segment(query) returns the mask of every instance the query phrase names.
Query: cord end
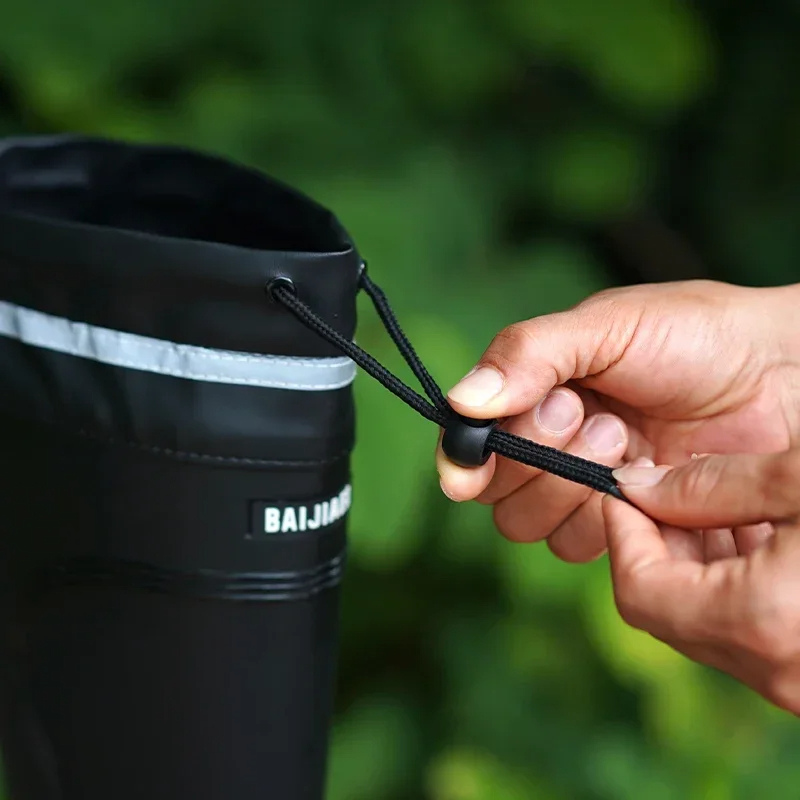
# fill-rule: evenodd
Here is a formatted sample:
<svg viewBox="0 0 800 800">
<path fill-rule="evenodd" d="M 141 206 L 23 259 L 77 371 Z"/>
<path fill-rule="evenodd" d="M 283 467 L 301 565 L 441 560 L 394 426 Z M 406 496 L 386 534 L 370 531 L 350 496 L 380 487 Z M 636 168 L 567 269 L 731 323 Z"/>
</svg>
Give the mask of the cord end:
<svg viewBox="0 0 800 800">
<path fill-rule="evenodd" d="M 633 503 L 621 490 L 616 484 L 607 490 L 607 494 L 608 494 L 634 507 L 636 507 Z"/>
</svg>

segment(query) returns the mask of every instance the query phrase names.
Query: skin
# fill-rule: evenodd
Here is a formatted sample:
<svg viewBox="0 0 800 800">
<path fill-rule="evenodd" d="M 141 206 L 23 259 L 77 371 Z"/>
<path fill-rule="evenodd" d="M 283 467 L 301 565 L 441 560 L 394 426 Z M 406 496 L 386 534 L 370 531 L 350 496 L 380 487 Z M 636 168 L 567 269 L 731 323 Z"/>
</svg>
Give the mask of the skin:
<svg viewBox="0 0 800 800">
<path fill-rule="evenodd" d="M 568 561 L 588 561 L 608 550 L 617 608 L 626 622 L 653 635 L 690 658 L 729 673 L 780 707 L 800 716 L 800 491 L 800 404 L 795 401 L 800 383 L 800 342 L 795 321 L 800 285 L 756 290 L 705 280 L 611 290 L 594 296 L 570 310 L 510 326 L 496 337 L 477 365 L 495 371 L 483 374 L 478 387 L 500 389 L 491 399 L 477 393 L 473 374 L 448 394 L 455 411 L 474 418 L 503 420 L 503 427 L 522 436 L 616 467 L 615 478 L 634 506 L 493 455 L 485 466 L 467 470 L 451 464 L 438 447 L 437 460 L 443 491 L 454 501 L 473 499 L 493 505 L 496 524 L 505 537 L 524 543 L 546 539 L 555 554 Z M 561 407 L 553 430 L 544 427 L 543 400 L 556 394 Z"/>
<path fill-rule="evenodd" d="M 800 344 L 795 319 L 800 287 L 745 288 L 712 281 L 689 281 L 613 289 L 594 295 L 570 310 L 518 323 L 499 333 L 476 365 L 494 371 L 499 394 L 479 405 L 474 392 L 462 391 L 470 376 L 448 394 L 453 409 L 470 418 L 502 418 L 505 430 L 614 467 L 639 459 L 676 466 L 688 463 L 694 454 L 775 453 L 800 443 L 800 408 L 793 400 L 800 385 Z M 603 554 L 607 550 L 601 496 L 591 490 L 493 455 L 483 467 L 465 470 L 449 462 L 438 447 L 436 456 L 443 492 L 454 501 L 476 500 L 493 506 L 496 526 L 509 539 L 522 542 L 546 540 L 552 551 L 565 561 L 586 562 Z M 736 552 L 739 541 L 745 546 L 763 540 L 765 525 L 706 530 L 699 540 L 709 558 Z M 543 402 L 551 392 L 574 406 L 575 418 L 558 433 L 542 425 Z M 591 433 L 605 428 L 604 447 L 591 448 Z"/>
<path fill-rule="evenodd" d="M 641 511 L 607 495 L 602 502 L 616 604 L 625 622 L 647 632 L 692 659 L 732 675 L 776 705 L 800 717 L 800 593 L 797 577 L 800 573 L 800 447 L 776 454 L 758 455 L 710 456 L 677 468 L 638 467 L 621 469 L 617 475 L 624 492 Z M 773 532 L 759 543 L 740 547 L 738 552 L 708 560 L 699 546 L 694 529 L 751 526 L 768 523 Z M 636 485 L 660 479 L 655 485 Z"/>
</svg>

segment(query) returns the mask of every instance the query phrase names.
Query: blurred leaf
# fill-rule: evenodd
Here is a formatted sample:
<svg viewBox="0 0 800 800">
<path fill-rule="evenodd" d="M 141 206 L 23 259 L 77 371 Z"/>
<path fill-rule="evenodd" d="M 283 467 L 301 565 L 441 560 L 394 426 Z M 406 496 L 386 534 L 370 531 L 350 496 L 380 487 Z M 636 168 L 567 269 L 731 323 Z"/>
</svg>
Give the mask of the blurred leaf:
<svg viewBox="0 0 800 800">
<path fill-rule="evenodd" d="M 586 571 L 579 569 L 573 564 L 568 564 L 555 557 L 544 542 L 527 544 L 513 543 L 503 539 L 498 539 L 498 566 L 506 590 L 513 599 L 519 602 L 536 603 L 545 600 L 566 600 L 573 597 L 586 578 Z"/>
<path fill-rule="evenodd" d="M 549 788 L 517 770 L 513 770 L 485 753 L 468 750 L 453 750 L 442 753 L 431 767 L 428 782 L 432 800 L 501 800 L 529 800 L 534 797 L 543 800 L 556 800 L 560 796 Z"/>
<path fill-rule="evenodd" d="M 399 56 L 415 91 L 438 112 L 472 109 L 486 98 L 490 92 L 510 78 L 516 66 L 514 55 L 502 40 L 492 35 L 477 10 L 478 6 L 467 2 L 454 3 L 447 0 L 418 0 L 409 3 L 396 26 L 399 42 Z"/>
<path fill-rule="evenodd" d="M 616 609 L 607 570 L 607 560 L 605 571 L 595 570 L 584 583 L 583 600 L 583 612 L 598 651 L 621 679 L 645 686 L 655 684 L 667 687 L 677 682 L 695 679 L 697 674 L 694 665 L 683 656 L 648 634 L 633 628 L 623 622 Z"/>
<path fill-rule="evenodd" d="M 4 9 L 4 24 L 0 30 L 0 50 L 22 74 L 42 74 L 38 69 L 39 64 L 62 63 L 68 69 L 92 70 L 105 81 L 113 78 L 122 67 L 146 51 L 151 57 L 172 50 L 213 29 L 221 7 L 209 0 L 171 0 L 168 4 L 155 0 L 142 0 L 134 4 L 118 0 L 83 0 L 79 14 L 74 6 L 55 0 L 40 0 L 35 4 L 16 3 Z"/>
<path fill-rule="evenodd" d="M 551 143 L 544 155 L 546 165 L 543 190 L 545 200 L 562 216 L 591 221 L 602 220 L 620 215 L 637 206 L 646 191 L 650 169 L 647 157 L 639 140 L 618 130 L 582 128 L 559 138 Z"/>
<path fill-rule="evenodd" d="M 567 309 L 607 286 L 607 278 L 598 262 L 582 243 L 551 237 L 541 237 L 526 249 L 519 251 L 507 267 L 508 273 L 501 289 L 508 305 L 516 310 L 514 315 L 506 315 L 507 324 L 518 319 L 543 315 Z"/>
<path fill-rule="evenodd" d="M 601 735 L 597 736 L 590 760 L 588 772 L 592 777 L 592 787 L 598 796 L 610 800 L 638 800 L 646 796 L 650 800 L 673 800 L 689 797 L 690 782 L 683 775 L 672 774 L 665 763 L 659 760 L 659 754 L 648 750 L 647 744 L 629 729 L 617 727 L 603 730 Z"/>
<path fill-rule="evenodd" d="M 800 240 L 800 194 L 797 187 L 800 174 L 800 161 L 797 157 L 798 129 L 800 125 L 796 85 L 785 81 L 784 76 L 800 70 L 800 56 L 794 44 L 776 35 L 773 27 L 760 20 L 752 25 L 732 67 L 731 79 L 737 90 L 726 92 L 714 122 L 716 144 L 697 178 L 696 212 L 708 225 L 709 233 L 716 241 L 730 280 L 751 285 L 774 285 L 796 281 L 796 255 Z"/>
<path fill-rule="evenodd" d="M 513 751 L 514 745 L 522 731 L 528 730 L 535 722 L 531 697 L 523 699 L 521 690 L 525 683 L 520 675 L 514 673 L 504 650 L 504 636 L 497 626 L 492 611 L 481 614 L 466 614 L 441 621 L 437 631 L 436 645 L 446 680 L 445 717 L 460 741 Z"/>
<path fill-rule="evenodd" d="M 412 777 L 418 758 L 418 743 L 415 736 L 415 721 L 410 709 L 397 698 L 382 696 L 370 696 L 363 698 L 338 721 L 333 732 L 326 799 L 331 800 L 378 800 L 396 795 Z"/>
<path fill-rule="evenodd" d="M 581 68 L 597 85 L 619 101 L 649 113 L 661 114 L 677 108 L 694 99 L 709 83 L 713 62 L 710 42 L 702 22 L 694 10 L 687 4 L 670 0 L 611 0 L 600 5 L 588 0 L 545 0 L 533 3 L 522 0 L 500 0 L 497 7 L 509 31 L 547 57 Z"/>
<path fill-rule="evenodd" d="M 371 378 L 362 374 L 357 382 L 358 424 L 358 445 L 354 458 L 354 495 L 358 498 L 354 505 L 352 519 L 354 558 L 374 568 L 395 567 L 412 557 L 425 542 L 428 536 L 421 514 L 431 493 L 439 490 L 433 457 L 438 430 Z M 424 360 L 429 369 L 446 386 L 461 378 L 460 365 L 468 361 L 469 354 L 458 331 L 443 320 L 426 316 L 406 316 L 405 329 L 412 342 L 425 343 Z M 382 363 L 399 365 L 400 359 L 387 335 L 378 333 L 382 340 L 373 342 L 367 347 Z"/>
<path fill-rule="evenodd" d="M 432 456 L 436 438 L 431 426 L 378 384 L 365 376 L 360 376 L 357 382 L 356 397 L 359 412 L 357 426 L 358 444 L 353 459 L 354 502 L 351 517 L 352 557 L 359 563 L 372 569 L 393 569 L 412 557 L 424 541 L 426 533 L 422 526 L 421 513 L 425 503 L 426 484 L 432 484 L 437 479 Z"/>
<path fill-rule="evenodd" d="M 586 19 L 595 23 L 592 37 L 582 40 L 587 44 L 586 53 L 578 57 L 600 86 L 620 100 L 639 107 L 645 111 L 660 113 L 671 111 L 695 99 L 709 85 L 713 72 L 713 54 L 710 41 L 702 21 L 690 4 L 673 0 L 613 0 L 601 9 L 597 6 L 594 16 Z"/>
<path fill-rule="evenodd" d="M 448 312 L 448 291 L 455 275 L 473 275 L 488 251 L 491 228 L 490 197 L 485 196 L 470 176 L 467 167 L 454 152 L 434 146 L 408 156 L 390 170 L 369 175 L 344 172 L 333 175 L 307 175 L 298 180 L 303 189 L 335 211 L 357 242 L 361 253 L 368 260 L 373 275 L 394 301 L 401 318 L 406 309 L 440 315 Z"/>
<path fill-rule="evenodd" d="M 179 111 L 196 147 L 220 149 L 230 157 L 240 158 L 251 162 L 267 154 L 271 172 L 282 171 L 286 162 L 293 163 L 307 159 L 309 168 L 315 162 L 316 143 L 322 138 L 327 139 L 329 147 L 346 149 L 352 138 L 352 129 L 331 106 L 329 97 L 308 81 L 274 77 L 270 80 L 235 71 L 222 64 L 206 64 L 187 87 Z M 287 105 L 286 97 L 292 97 L 292 103 Z"/>
<path fill-rule="evenodd" d="M 439 502 L 447 505 L 447 525 L 441 533 L 439 540 L 440 551 L 447 561 L 456 564 L 482 565 L 487 571 L 492 563 L 495 551 L 495 538 L 497 534 L 493 524 L 490 508 L 473 502 L 461 503 L 451 503 L 442 494 Z"/>
</svg>

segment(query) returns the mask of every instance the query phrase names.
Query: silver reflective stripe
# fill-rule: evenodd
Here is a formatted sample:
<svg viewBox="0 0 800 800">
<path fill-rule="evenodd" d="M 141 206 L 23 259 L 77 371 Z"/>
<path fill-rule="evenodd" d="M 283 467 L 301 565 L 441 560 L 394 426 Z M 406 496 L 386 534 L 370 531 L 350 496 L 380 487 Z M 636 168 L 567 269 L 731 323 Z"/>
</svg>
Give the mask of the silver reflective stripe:
<svg viewBox="0 0 800 800">
<path fill-rule="evenodd" d="M 324 391 L 345 387 L 353 381 L 356 371 L 355 364 L 347 357 L 315 358 L 261 355 L 219 350 L 171 342 L 72 321 L 6 302 L 0 300 L 0 335 L 34 346 L 106 364 L 192 380 L 304 391 Z"/>
</svg>

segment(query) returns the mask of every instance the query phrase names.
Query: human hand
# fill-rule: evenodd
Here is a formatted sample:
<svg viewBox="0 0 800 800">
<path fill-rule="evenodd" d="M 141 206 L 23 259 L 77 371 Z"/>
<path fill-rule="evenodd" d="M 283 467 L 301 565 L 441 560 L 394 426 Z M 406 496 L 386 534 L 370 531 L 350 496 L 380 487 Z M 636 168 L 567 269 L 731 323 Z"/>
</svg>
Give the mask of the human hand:
<svg viewBox="0 0 800 800">
<path fill-rule="evenodd" d="M 795 321 L 799 287 L 748 288 L 710 281 L 691 281 L 614 289 L 594 295 L 570 310 L 512 325 L 497 336 L 479 362 L 480 372 L 474 372 L 449 392 L 448 398 L 456 412 L 478 419 L 502 418 L 505 430 L 613 467 L 638 458 L 674 465 L 686 463 L 694 453 L 775 452 L 800 441 L 800 407 L 794 399 L 800 382 L 800 344 Z M 589 561 L 603 553 L 606 546 L 599 493 L 494 455 L 482 468 L 464 469 L 449 462 L 438 447 L 437 462 L 443 490 L 452 500 L 476 500 L 494 506 L 495 524 L 508 539 L 530 542 L 547 538 L 551 550 L 564 561 Z"/>
<path fill-rule="evenodd" d="M 602 500 L 614 591 L 618 609 L 625 622 L 654 636 L 690 658 L 728 673 L 780 707 L 800 716 L 800 447 L 776 454 L 702 457 L 682 467 L 624 467 L 616 472 L 622 491 L 640 510 L 608 495 Z"/>
</svg>

